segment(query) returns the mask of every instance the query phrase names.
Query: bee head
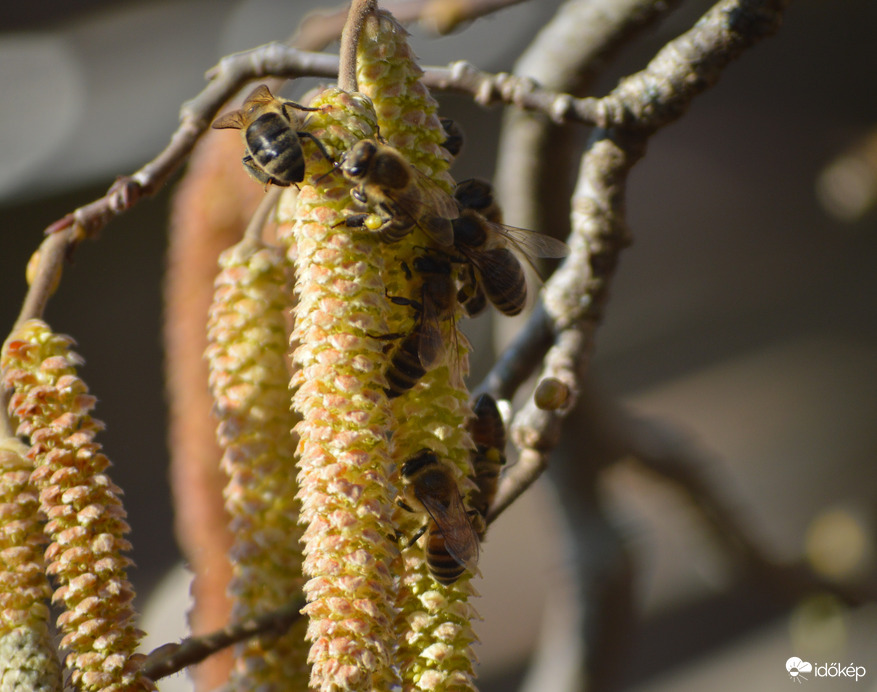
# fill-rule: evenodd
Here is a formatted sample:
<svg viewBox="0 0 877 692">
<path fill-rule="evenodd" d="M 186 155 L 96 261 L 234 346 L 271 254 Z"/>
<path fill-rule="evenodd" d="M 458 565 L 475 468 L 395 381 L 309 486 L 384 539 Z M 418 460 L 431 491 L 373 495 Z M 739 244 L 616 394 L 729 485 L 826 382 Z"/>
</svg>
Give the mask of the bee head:
<svg viewBox="0 0 877 692">
<path fill-rule="evenodd" d="M 352 148 L 347 152 L 341 165 L 342 171 L 344 174 L 353 179 L 359 179 L 364 177 L 370 166 L 372 160 L 377 150 L 375 143 L 369 140 L 361 140 Z"/>
<path fill-rule="evenodd" d="M 454 157 L 458 156 L 462 148 L 464 141 L 464 136 L 461 128 L 455 121 L 449 118 L 440 118 L 440 122 L 446 135 L 446 139 L 441 145 Z"/>
<path fill-rule="evenodd" d="M 410 479 L 415 476 L 424 469 L 439 464 L 437 455 L 429 449 L 424 448 L 415 455 L 404 462 L 401 469 L 401 474 L 403 478 Z"/>
<path fill-rule="evenodd" d="M 489 182 L 475 178 L 462 181 L 456 185 L 454 192 L 455 199 L 461 208 L 482 212 L 494 203 L 493 188 Z"/>
<path fill-rule="evenodd" d="M 495 400 L 489 393 L 481 393 L 472 406 L 474 415 L 478 418 L 484 418 L 497 419 L 502 420 Z"/>
<path fill-rule="evenodd" d="M 452 220 L 454 235 L 454 246 L 460 248 L 478 248 L 486 242 L 487 238 L 486 232 L 484 228 L 484 219 L 478 213 L 468 209 L 464 209 L 458 218 Z"/>
</svg>

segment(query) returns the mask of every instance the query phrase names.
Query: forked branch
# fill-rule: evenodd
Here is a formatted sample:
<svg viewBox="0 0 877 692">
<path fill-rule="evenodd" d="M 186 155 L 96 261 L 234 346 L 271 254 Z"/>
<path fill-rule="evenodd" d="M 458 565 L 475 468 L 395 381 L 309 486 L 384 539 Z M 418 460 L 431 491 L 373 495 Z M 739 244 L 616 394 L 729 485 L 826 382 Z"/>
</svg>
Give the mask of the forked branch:
<svg viewBox="0 0 877 692">
<path fill-rule="evenodd" d="M 573 199 L 571 253 L 562 266 L 546 283 L 541 297 L 555 339 L 546 353 L 539 379 L 552 377 L 571 386 L 571 398 L 566 407 L 549 411 L 539 409 L 531 399 L 516 416 L 513 425 L 513 439 L 521 451 L 521 462 L 502 481 L 490 519 L 494 519 L 544 471 L 548 452 L 557 445 L 563 420 L 576 403 L 578 384 L 584 381 L 594 346 L 594 336 L 608 300 L 608 291 L 621 251 L 630 242 L 624 216 L 624 194 L 628 172 L 643 155 L 648 138 L 664 125 L 681 116 L 695 97 L 717 81 L 722 71 L 741 52 L 776 31 L 788 0 L 721 0 L 693 28 L 662 48 L 646 69 L 622 81 L 597 107 L 603 121 L 612 123 L 612 127 L 595 129 L 583 159 Z M 527 325 L 533 332 L 520 338 L 518 348 L 528 343 L 545 344 L 539 320 Z M 491 388 L 500 391 L 505 387 L 492 376 Z"/>
</svg>

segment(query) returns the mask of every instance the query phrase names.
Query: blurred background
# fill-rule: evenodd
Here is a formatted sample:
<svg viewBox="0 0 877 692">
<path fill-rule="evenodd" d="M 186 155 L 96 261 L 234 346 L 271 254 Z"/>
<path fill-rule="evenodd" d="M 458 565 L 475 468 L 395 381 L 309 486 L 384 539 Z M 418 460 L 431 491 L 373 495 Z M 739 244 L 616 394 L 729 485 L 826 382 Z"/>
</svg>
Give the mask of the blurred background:
<svg viewBox="0 0 877 692">
<path fill-rule="evenodd" d="M 779 559 L 808 559 L 827 576 L 848 580 L 873 573 L 877 434 L 877 213 L 867 205 L 876 188 L 863 141 L 876 125 L 877 5 L 870 0 L 799 0 L 790 7 L 780 33 L 744 54 L 681 120 L 657 134 L 631 177 L 626 204 L 634 245 L 623 254 L 592 369 L 601 390 L 637 413 L 670 421 L 696 441 L 724 497 L 759 544 Z M 272 0 L 78 1 L 7 4 L 0 15 L 0 230 L 0 324 L 11 327 L 25 292 L 24 268 L 46 225 L 103 194 L 116 175 L 131 173 L 160 150 L 177 124 L 179 106 L 204 86 L 204 72 L 227 53 L 286 38 L 315 3 Z M 858 685 L 877 690 L 877 616 L 873 606 L 848 609 L 820 593 L 791 606 L 740 574 L 675 487 L 624 463 L 600 476 L 601 509 L 623 537 L 633 559 L 639 623 L 624 670 L 625 686 L 635 690 L 773 689 L 790 683 L 787 658 L 865 666 L 869 673 Z M 99 401 L 95 415 L 108 425 L 101 439 L 126 498 L 137 566 L 132 575 L 154 645 L 183 634 L 163 629 L 181 621 L 187 589 L 173 537 L 168 482 L 160 325 L 161 289 L 170 188 L 108 225 L 97 242 L 81 245 L 45 315 L 56 331 L 73 335 L 87 364 L 81 372 Z M 543 479 L 492 528 L 482 556 L 479 602 L 483 691 L 517 689 L 539 641 L 543 617 L 558 634 L 571 574 L 552 487 Z M 487 71 L 507 70 L 559 3 L 523 3 L 439 39 L 414 27 L 413 43 L 424 65 L 466 59 Z M 492 176 L 501 111 L 476 107 L 465 97 L 439 95 L 442 113 L 462 123 L 468 141 L 453 170 L 457 179 Z M 688 2 L 607 65 L 594 94 L 605 94 L 621 76 L 643 67 L 659 46 L 690 27 L 711 2 Z M 483 316 L 466 326 L 475 344 L 472 381 L 476 383 L 491 361 L 492 331 L 502 320 Z M 564 691 L 562 647 L 550 643 L 555 680 L 531 689 Z M 819 690 L 846 689 L 850 681 L 819 679 Z M 828 168 L 851 149 L 862 154 L 844 168 Z"/>
</svg>

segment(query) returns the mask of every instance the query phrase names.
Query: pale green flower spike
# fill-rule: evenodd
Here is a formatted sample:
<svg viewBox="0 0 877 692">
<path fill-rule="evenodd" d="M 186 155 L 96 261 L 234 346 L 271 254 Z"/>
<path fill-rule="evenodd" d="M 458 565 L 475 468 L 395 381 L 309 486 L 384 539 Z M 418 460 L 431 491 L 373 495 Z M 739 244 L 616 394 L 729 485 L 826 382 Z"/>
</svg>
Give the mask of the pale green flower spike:
<svg viewBox="0 0 877 692">
<path fill-rule="evenodd" d="M 9 404 L 10 413 L 19 422 L 17 434 L 30 438 L 28 457 L 34 461 L 35 469 L 30 480 L 39 492 L 40 508 L 48 520 L 44 530 L 51 543 L 44 553 L 48 572 L 59 584 L 52 601 L 64 608 L 56 623 L 64 635 L 60 646 L 69 651 L 66 661 L 73 687 L 90 692 L 127 692 L 154 688 L 151 682 L 138 672 L 143 656 L 134 653 L 142 633 L 135 626 L 135 614 L 131 606 L 134 594 L 125 572 L 131 561 L 123 554 L 131 549 L 124 536 L 129 530 L 124 509 L 118 497 L 121 492 L 104 472 L 110 463 L 93 439 L 103 425 L 88 414 L 96 402 L 74 370 L 82 360 L 70 350 L 71 338 L 54 334 L 43 321 L 29 319 L 7 341 L 2 360 L 5 386 L 14 389 Z"/>
<path fill-rule="evenodd" d="M 306 524 L 304 543 L 308 629 L 312 667 L 311 688 L 324 691 L 390 690 L 399 683 L 394 664 L 393 604 L 395 587 L 391 566 L 399 551 L 392 539 L 392 517 L 395 495 L 389 481 L 391 462 L 387 432 L 394 425 L 385 394 L 383 343 L 370 335 L 386 333 L 389 305 L 384 291 L 379 240 L 371 233 L 353 232 L 342 223 L 350 203 L 349 185 L 324 157 L 304 141 L 308 172 L 299 192 L 291 238 L 284 238 L 295 261 L 297 302 L 295 309 L 294 362 L 299 369 L 292 380 L 294 408 L 303 418 L 296 428 L 300 441 L 297 449 L 302 523 Z M 360 138 L 374 136 L 377 124 L 368 99 L 330 88 L 308 105 L 323 109 L 309 115 L 304 125 L 337 158 Z"/>
<path fill-rule="evenodd" d="M 39 502 L 36 491 L 29 481 L 34 465 L 25 455 L 27 449 L 16 437 L 0 441 L 0 690 L 35 690 L 41 692 L 60 692 L 62 688 L 61 668 L 50 634 L 48 601 L 51 591 L 45 570 L 42 545 L 45 541 L 38 516 Z"/>
<path fill-rule="evenodd" d="M 470 621 L 478 616 L 467 600 L 474 592 L 469 583 L 472 575 L 467 571 L 450 587 L 438 583 L 430 576 L 424 559 L 424 538 L 403 552 L 404 569 L 397 600 L 400 673 L 404 690 L 475 690 L 474 667 L 476 660 L 471 645 L 476 639 Z M 437 104 L 419 78 L 423 75 L 407 42 L 407 32 L 387 12 L 378 12 L 366 20 L 358 47 L 358 88 L 373 100 L 382 136 L 402 153 L 410 163 L 450 193 L 455 183 L 447 172 L 452 157 L 440 145 L 447 137 L 437 116 Z M 456 328 L 456 319 L 442 324 L 447 344 L 445 362 L 428 371 L 413 389 L 392 400 L 392 408 L 399 423 L 393 432 L 394 456 L 397 466 L 423 448 L 431 448 L 454 473 L 464 497 L 472 489 L 471 442 L 464 423 L 472 414 L 468 403 L 469 395 L 461 379 L 468 371 L 468 343 Z M 409 262 L 430 242 L 418 228 L 410 236 L 384 248 L 388 290 L 410 296 L 415 289 L 401 271 L 402 261 Z M 400 510 L 396 517 L 404 535 L 411 535 L 428 518 Z M 390 322 L 390 330 L 405 332 L 413 324 L 409 314 Z"/>
<path fill-rule="evenodd" d="M 222 254 L 208 324 L 209 345 L 206 354 L 210 369 L 210 385 L 219 422 L 217 437 L 224 452 L 221 466 L 229 478 L 224 494 L 235 542 L 231 550 L 233 619 L 240 622 L 275 610 L 302 596 L 303 577 L 295 477 L 294 440 L 290 432 L 296 420 L 289 407 L 286 314 L 289 293 L 288 266 L 281 250 L 246 239 Z M 237 648 L 229 689 L 291 692 L 308 690 L 309 670 L 305 638 L 306 620 L 300 619 L 285 635 L 249 639 Z"/>
</svg>

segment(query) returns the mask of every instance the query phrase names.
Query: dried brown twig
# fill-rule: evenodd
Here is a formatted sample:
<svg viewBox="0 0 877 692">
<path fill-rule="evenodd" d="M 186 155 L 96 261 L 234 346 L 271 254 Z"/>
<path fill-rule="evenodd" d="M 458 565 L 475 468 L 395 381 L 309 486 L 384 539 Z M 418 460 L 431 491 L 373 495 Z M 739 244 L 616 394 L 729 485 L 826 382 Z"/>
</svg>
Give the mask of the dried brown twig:
<svg viewBox="0 0 877 692">
<path fill-rule="evenodd" d="M 245 622 L 233 624 L 214 632 L 205 635 L 189 637 L 179 643 L 165 644 L 148 654 L 142 667 L 143 673 L 154 681 L 181 671 L 204 660 L 210 656 L 230 646 L 256 636 L 270 634 L 281 635 L 288 630 L 290 626 L 302 616 L 300 611 L 304 604 L 304 599 L 291 602 L 287 606 Z"/>
</svg>

